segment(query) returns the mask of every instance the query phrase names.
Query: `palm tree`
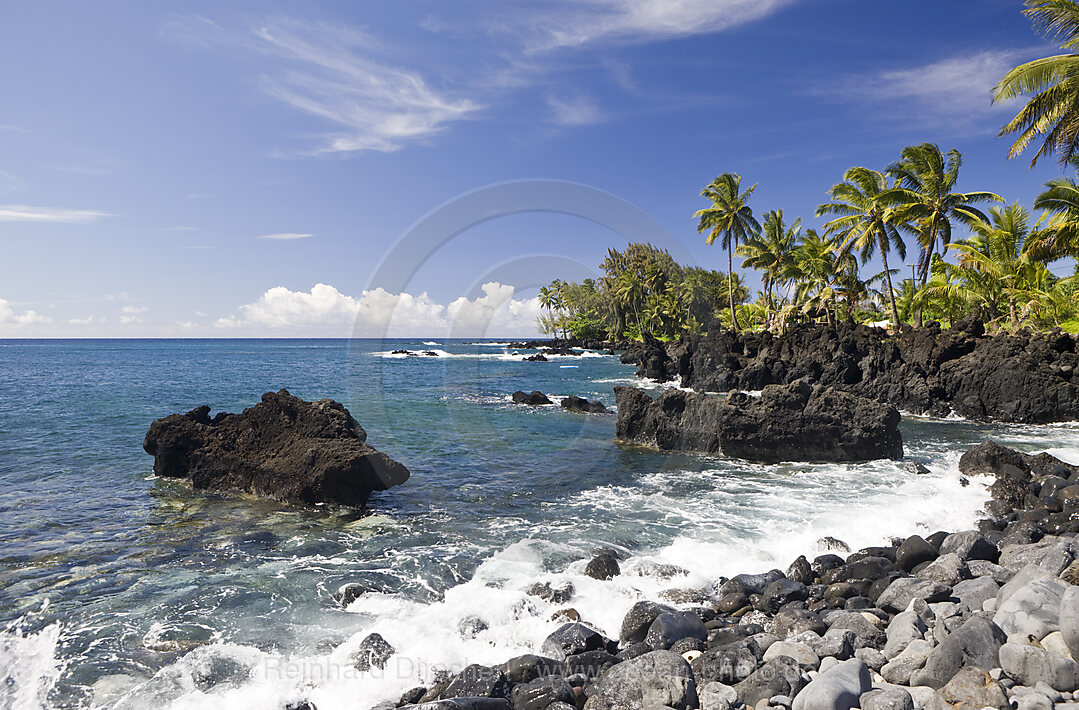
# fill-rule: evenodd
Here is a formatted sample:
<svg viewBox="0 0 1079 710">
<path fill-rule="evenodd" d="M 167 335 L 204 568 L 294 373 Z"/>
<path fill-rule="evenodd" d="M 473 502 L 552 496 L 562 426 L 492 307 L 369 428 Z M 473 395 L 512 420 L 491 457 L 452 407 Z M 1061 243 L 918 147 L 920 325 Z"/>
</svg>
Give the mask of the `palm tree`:
<svg viewBox="0 0 1079 710">
<path fill-rule="evenodd" d="M 1079 257 L 1079 186 L 1073 178 L 1057 178 L 1046 183 L 1046 191 L 1035 197 L 1034 208 L 1043 210 L 1051 217 L 1037 236 L 1033 238 L 1030 246 L 1033 255 L 1042 260 L 1049 261 L 1067 257 Z"/>
<path fill-rule="evenodd" d="M 632 271 L 622 271 L 616 280 L 615 285 L 616 298 L 626 310 L 632 310 L 637 322 L 639 335 L 643 337 L 644 331 L 640 316 L 639 305 L 645 297 L 645 287 Z"/>
<path fill-rule="evenodd" d="M 832 286 L 838 275 L 837 265 L 838 245 L 834 239 L 823 237 L 814 229 L 808 229 L 798 247 L 793 251 L 790 272 L 798 282 L 797 294 L 799 299 L 804 302 L 803 313 L 823 309 L 829 326 L 834 326 L 831 307 L 835 297 L 835 290 Z"/>
<path fill-rule="evenodd" d="M 939 244 L 943 248 L 950 244 L 953 221 L 969 225 L 976 221 L 987 222 L 987 216 L 973 205 L 981 203 L 1004 201 L 997 194 L 986 192 L 959 193 L 954 191 L 962 161 L 962 154 L 954 148 L 943 155 L 937 145 L 926 143 L 921 145 L 904 148 L 900 160 L 893 163 L 887 168 L 887 173 L 897 179 L 899 186 L 892 191 L 896 205 L 893 221 L 916 234 L 921 246 L 917 273 L 922 286 L 927 282 L 930 264 Z M 916 325 L 921 327 L 922 317 L 920 309 L 916 317 Z"/>
<path fill-rule="evenodd" d="M 1015 67 L 999 80 L 994 89 L 993 102 L 1002 102 L 1026 95 L 1034 94 L 1019 113 L 1001 129 L 1000 136 L 1019 134 L 1009 151 L 1009 159 L 1021 154 L 1036 136 L 1044 136 L 1041 147 L 1031 161 L 1032 168 L 1043 155 L 1057 154 L 1062 167 L 1072 158 L 1079 143 L 1079 36 L 1079 3 L 1072 0 L 1026 0 L 1024 14 L 1030 18 L 1036 30 L 1048 38 L 1061 41 L 1061 48 L 1065 53 L 1042 58 Z"/>
<path fill-rule="evenodd" d="M 774 306 L 772 294 L 774 285 L 781 278 L 790 261 L 790 253 L 801 231 L 801 218 L 797 218 L 788 228 L 785 224 L 783 210 L 771 210 L 765 216 L 761 234 L 752 236 L 736 248 L 736 253 L 745 257 L 742 263 L 743 268 L 753 268 L 763 272 L 762 282 L 765 288 L 765 312 L 772 313 Z"/>
<path fill-rule="evenodd" d="M 711 200 L 713 206 L 697 211 L 693 216 L 699 218 L 698 233 L 708 232 L 706 243 L 711 245 L 722 235 L 722 245 L 728 255 L 728 293 L 732 324 L 735 331 L 739 330 L 735 308 L 733 266 L 733 252 L 738 243 L 760 233 L 761 227 L 755 218 L 748 204 L 749 199 L 756 188 L 756 184 L 742 192 L 740 189 L 741 177 L 733 173 L 726 173 L 717 177 L 701 192 L 701 196 Z"/>
<path fill-rule="evenodd" d="M 845 171 L 844 181 L 834 186 L 828 191 L 834 202 L 819 205 L 816 215 L 840 215 L 825 225 L 826 234 L 835 234 L 843 240 L 842 250 L 858 249 L 864 265 L 872 256 L 879 249 L 883 263 L 894 328 L 898 328 L 900 322 L 888 261 L 888 255 L 893 245 L 902 260 L 906 258 L 906 245 L 894 223 L 895 213 L 891 206 L 895 199 L 885 176 L 879 172 L 862 167 L 855 167 Z"/>
<path fill-rule="evenodd" d="M 971 224 L 972 237 L 952 244 L 950 248 L 958 252 L 958 262 L 962 269 L 983 274 L 995 295 L 1006 297 L 1008 301 L 1010 323 L 1013 330 L 1018 330 L 1017 298 L 1023 290 L 1033 264 L 1026 249 L 1030 235 L 1029 214 L 1018 202 L 1003 208 L 993 208 L 990 212 L 990 221 Z M 997 309 L 994 297 L 993 309 Z"/>
</svg>

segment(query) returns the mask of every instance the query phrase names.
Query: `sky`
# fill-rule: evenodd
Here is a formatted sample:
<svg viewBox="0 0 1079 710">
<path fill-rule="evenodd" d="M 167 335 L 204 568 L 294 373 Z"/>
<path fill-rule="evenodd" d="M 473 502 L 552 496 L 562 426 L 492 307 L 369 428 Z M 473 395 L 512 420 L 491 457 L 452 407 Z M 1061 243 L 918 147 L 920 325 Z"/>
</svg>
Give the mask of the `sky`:
<svg viewBox="0 0 1079 710">
<path fill-rule="evenodd" d="M 719 173 L 735 172 L 758 187 L 750 204 L 758 215 L 774 208 L 819 227 L 812 212 L 851 165 L 883 169 L 906 146 L 929 141 L 964 153 L 959 190 L 990 190 L 1026 205 L 1061 169 L 1050 159 L 1029 170 L 1029 158 L 1007 160 L 1008 141 L 996 135 L 1018 106 L 990 104 L 990 88 L 1009 67 L 1055 51 L 1033 32 L 1017 0 L 912 0 L 898 4 L 853 0 L 555 0 L 551 2 L 140 2 L 64 3 L 0 3 L 0 337 L 526 336 L 535 333 L 536 289 L 554 279 L 593 277 L 608 248 L 647 238 L 684 262 L 725 270 L 726 255 L 697 234 L 693 212 L 705 206 L 699 191 Z"/>
</svg>

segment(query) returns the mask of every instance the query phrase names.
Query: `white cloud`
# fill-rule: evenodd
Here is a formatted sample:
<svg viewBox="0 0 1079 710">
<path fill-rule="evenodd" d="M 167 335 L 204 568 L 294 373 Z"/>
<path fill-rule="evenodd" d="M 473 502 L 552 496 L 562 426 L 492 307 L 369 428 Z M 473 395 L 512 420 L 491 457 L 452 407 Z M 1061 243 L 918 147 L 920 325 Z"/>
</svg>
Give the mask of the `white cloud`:
<svg viewBox="0 0 1079 710">
<path fill-rule="evenodd" d="M 354 334 L 361 337 L 436 336 L 458 335 L 476 337 L 488 334 L 501 337 L 521 337 L 535 335 L 540 308 L 537 299 L 514 300 L 515 287 L 492 282 L 482 285 L 483 295 L 473 299 L 461 297 L 446 305 L 438 304 L 426 294 L 414 295 L 408 293 L 392 294 L 381 288 L 365 291 L 358 298 L 349 296 L 326 284 L 317 284 L 308 292 L 294 291 L 282 286 L 269 289 L 256 302 L 239 307 L 236 315 L 220 319 L 214 325 L 222 329 L 264 332 L 268 330 L 314 332 L 341 335 Z"/>
<path fill-rule="evenodd" d="M 23 205 L 0 205 L 0 222 L 30 222 L 53 223 L 82 223 L 93 222 L 105 217 L 113 216 L 108 213 L 99 211 L 58 208 L 34 207 Z"/>
<path fill-rule="evenodd" d="M 594 124 L 605 120 L 602 112 L 591 98 L 582 94 L 573 97 L 563 98 L 549 96 L 547 102 L 552 111 L 555 123 L 565 126 L 577 126 Z"/>
<path fill-rule="evenodd" d="M 311 233 L 275 233 L 271 234 L 261 235 L 256 237 L 257 239 L 274 240 L 295 240 L 309 238 L 315 236 Z"/>
<path fill-rule="evenodd" d="M 186 232 L 195 231 L 195 228 L 191 226 L 173 226 L 171 227 L 163 228 L 162 231 L 171 232 Z"/>
<path fill-rule="evenodd" d="M 653 41 L 697 34 L 718 32 L 765 17 L 795 0 L 577 0 L 558 7 L 530 20 L 528 24 L 533 37 L 533 49 L 579 46 L 602 40 L 637 41 Z"/>
<path fill-rule="evenodd" d="M 268 95 L 337 127 L 323 136 L 322 144 L 306 151 L 313 154 L 370 150 L 392 152 L 413 141 L 426 138 L 442 131 L 447 123 L 469 117 L 481 108 L 475 101 L 454 96 L 434 86 L 418 71 L 392 65 L 379 56 L 383 52 L 372 37 L 356 30 L 326 23 L 280 20 L 242 32 L 232 32 L 211 21 L 198 17 L 172 23 L 170 29 L 175 35 L 202 44 L 228 44 L 269 57 L 280 66 L 262 77 L 262 87 Z"/>
<path fill-rule="evenodd" d="M 852 75 L 842 79 L 835 85 L 818 87 L 813 93 L 824 95 L 833 95 L 849 100 L 887 103 L 893 113 L 897 102 L 910 102 L 918 108 L 917 113 L 900 112 L 907 120 L 912 115 L 920 116 L 923 120 L 971 120 L 1014 108 L 1009 104 L 993 105 L 991 101 L 992 89 L 1002 76 L 1031 52 L 1015 48 L 985 51 L 949 57 L 915 67 L 887 70 L 869 74 Z"/>
<path fill-rule="evenodd" d="M 52 318 L 39 314 L 33 310 L 29 310 L 17 314 L 6 299 L 0 299 L 0 325 L 10 325 L 21 326 L 52 323 Z"/>
<path fill-rule="evenodd" d="M 126 314 L 139 314 L 147 312 L 149 308 L 145 306 L 125 306 L 120 310 Z"/>
<path fill-rule="evenodd" d="M 19 133 L 28 134 L 32 133 L 32 131 L 15 125 L 7 124 L 0 124 L 0 131 L 3 131 Z"/>
</svg>

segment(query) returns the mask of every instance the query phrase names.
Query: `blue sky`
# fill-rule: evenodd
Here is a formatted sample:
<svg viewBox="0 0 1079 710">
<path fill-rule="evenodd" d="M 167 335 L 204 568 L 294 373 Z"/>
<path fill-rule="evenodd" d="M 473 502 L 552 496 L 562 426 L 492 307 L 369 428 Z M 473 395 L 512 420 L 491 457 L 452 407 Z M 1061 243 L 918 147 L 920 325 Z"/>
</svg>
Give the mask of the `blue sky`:
<svg viewBox="0 0 1079 710">
<path fill-rule="evenodd" d="M 579 215 L 525 212 L 477 222 L 435 251 L 395 246 L 416 222 L 460 196 L 503 181 L 563 180 L 612 194 L 662 225 L 674 251 L 703 266 L 725 267 L 725 255 L 696 234 L 692 213 L 704 205 L 698 191 L 718 173 L 733 171 L 759 186 L 752 204 L 758 215 L 772 208 L 807 217 L 852 164 L 882 169 L 905 145 L 929 141 L 964 152 L 960 190 L 989 190 L 1029 205 L 1045 181 L 1061 173 L 1051 160 L 1029 171 L 1027 159 L 1006 160 L 1008 143 L 995 134 L 1017 107 L 989 105 L 989 88 L 1009 67 L 1053 50 L 1032 32 L 1017 0 L 882 3 L 859 0 L 566 0 L 546 3 L 344 2 L 340 3 L 202 2 L 174 4 L 106 1 L 93 3 L 5 3 L 0 10 L 0 245 L 0 336 L 187 336 L 409 334 L 518 335 L 533 330 L 535 287 L 554 278 L 585 273 L 628 238 Z M 402 257 L 416 268 L 408 280 L 382 284 L 380 265 Z"/>
</svg>

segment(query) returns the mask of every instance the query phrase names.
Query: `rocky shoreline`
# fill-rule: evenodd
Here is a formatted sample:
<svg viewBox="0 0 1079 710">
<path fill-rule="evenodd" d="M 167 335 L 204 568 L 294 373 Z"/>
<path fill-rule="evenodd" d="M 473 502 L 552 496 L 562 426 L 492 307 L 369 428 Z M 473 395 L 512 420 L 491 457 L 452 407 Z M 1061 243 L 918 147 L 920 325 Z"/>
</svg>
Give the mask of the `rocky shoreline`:
<svg viewBox="0 0 1079 710">
<path fill-rule="evenodd" d="M 574 589 L 535 583 L 524 592 L 566 607 L 555 616 L 567 620 L 543 642 L 538 654 L 516 657 L 496 666 L 473 665 L 376 707 L 433 710 L 598 710 L 782 708 L 792 710 L 850 709 L 880 710 L 1079 707 L 1079 571 L 1079 468 L 1046 454 L 1028 455 L 987 442 L 968 451 L 959 462 L 962 476 L 992 476 L 985 518 L 972 530 L 910 537 L 842 556 L 832 553 L 795 559 L 786 569 L 722 579 L 677 601 L 639 601 L 626 613 L 616 639 L 580 620 L 573 608 Z M 358 669 L 384 668 L 395 653 L 391 640 L 371 633 L 351 656 Z M 588 563 L 587 575 L 604 581 L 620 574 L 615 552 L 601 551 Z M 306 701 L 291 707 L 313 709 Z"/>
<path fill-rule="evenodd" d="M 794 325 L 785 333 L 725 331 L 715 327 L 707 335 L 692 335 L 666 345 L 650 338 L 630 346 L 621 358 L 624 363 L 639 365 L 637 375 L 661 382 L 679 379 L 682 386 L 701 392 L 760 390 L 771 384 L 787 384 L 803 379 L 814 385 L 831 387 L 891 405 L 904 411 L 941 417 L 955 414 L 971 420 L 1028 423 L 1043 423 L 1079 420 L 1079 346 L 1074 336 L 1059 330 L 1046 333 L 986 334 L 980 322 L 971 320 L 945 330 L 933 322 L 921 329 L 906 327 L 894 336 L 877 327 L 841 325 L 835 328 L 817 325 Z"/>
</svg>

